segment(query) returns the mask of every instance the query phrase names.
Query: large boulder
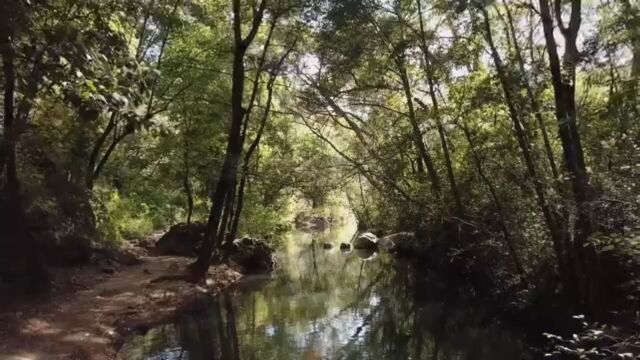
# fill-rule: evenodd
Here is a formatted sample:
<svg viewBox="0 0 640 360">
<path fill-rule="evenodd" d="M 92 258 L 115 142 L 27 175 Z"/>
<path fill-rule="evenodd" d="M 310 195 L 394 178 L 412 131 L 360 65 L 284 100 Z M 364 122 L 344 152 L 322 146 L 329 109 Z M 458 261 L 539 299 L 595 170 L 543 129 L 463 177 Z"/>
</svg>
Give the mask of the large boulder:
<svg viewBox="0 0 640 360">
<path fill-rule="evenodd" d="M 206 227 L 206 223 L 192 223 L 190 226 L 185 223 L 180 223 L 171 227 L 168 232 L 163 235 L 155 244 L 155 253 L 159 255 L 175 255 L 191 257 L 196 255 L 198 249 L 204 238 Z"/>
<path fill-rule="evenodd" d="M 228 251 L 227 257 L 231 266 L 240 272 L 245 274 L 262 273 L 271 272 L 275 266 L 275 260 L 273 256 L 274 250 L 271 246 L 264 241 L 247 237 L 234 240 L 231 247 Z"/>
<path fill-rule="evenodd" d="M 354 249 L 378 249 L 378 237 L 372 233 L 366 232 L 357 236 L 352 245 Z"/>
</svg>

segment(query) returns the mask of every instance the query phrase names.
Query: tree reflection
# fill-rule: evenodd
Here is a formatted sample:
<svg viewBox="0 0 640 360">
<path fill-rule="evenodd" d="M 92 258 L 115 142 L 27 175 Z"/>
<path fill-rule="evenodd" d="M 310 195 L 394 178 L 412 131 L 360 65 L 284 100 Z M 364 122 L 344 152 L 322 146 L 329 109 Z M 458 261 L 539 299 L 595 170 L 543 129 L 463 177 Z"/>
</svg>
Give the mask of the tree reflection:
<svg viewBox="0 0 640 360">
<path fill-rule="evenodd" d="M 416 275 L 415 268 L 409 265 L 390 261 L 384 254 L 372 260 L 364 260 L 354 254 L 344 254 L 335 248 L 321 252 L 317 244 L 348 239 L 352 234 L 338 234 L 329 232 L 313 237 L 306 235 L 288 243 L 280 255 L 286 257 L 272 280 L 257 288 L 250 286 L 240 286 L 211 301 L 204 311 L 186 316 L 176 325 L 178 342 L 191 360 L 206 359 L 236 360 L 301 359 L 494 359 L 499 360 L 526 359 L 524 347 L 520 341 L 502 328 L 492 325 L 481 325 L 485 314 L 472 306 L 445 306 L 439 284 L 415 280 L 426 278 Z"/>
</svg>

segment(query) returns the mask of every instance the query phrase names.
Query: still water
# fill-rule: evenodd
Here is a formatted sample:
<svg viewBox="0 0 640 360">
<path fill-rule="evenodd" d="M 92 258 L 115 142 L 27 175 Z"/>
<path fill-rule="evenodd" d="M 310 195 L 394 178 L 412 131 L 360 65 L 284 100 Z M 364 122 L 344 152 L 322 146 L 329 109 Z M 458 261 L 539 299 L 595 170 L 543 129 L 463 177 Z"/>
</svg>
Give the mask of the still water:
<svg viewBox="0 0 640 360">
<path fill-rule="evenodd" d="M 483 312 L 469 306 L 452 305 L 423 283 L 418 285 L 409 265 L 394 262 L 385 254 L 344 253 L 339 248 L 340 242 L 349 242 L 355 231 L 354 226 L 344 226 L 326 232 L 313 234 L 293 232 L 285 238 L 277 254 L 278 270 L 271 276 L 249 277 L 213 300 L 199 311 L 185 315 L 176 322 L 152 329 L 145 335 L 132 338 L 123 347 L 119 355 L 124 359 L 169 360 L 223 360 L 354 359 L 511 360 L 532 358 L 520 337 L 488 319 Z M 325 249 L 324 244 L 332 244 L 331 249 Z"/>
</svg>

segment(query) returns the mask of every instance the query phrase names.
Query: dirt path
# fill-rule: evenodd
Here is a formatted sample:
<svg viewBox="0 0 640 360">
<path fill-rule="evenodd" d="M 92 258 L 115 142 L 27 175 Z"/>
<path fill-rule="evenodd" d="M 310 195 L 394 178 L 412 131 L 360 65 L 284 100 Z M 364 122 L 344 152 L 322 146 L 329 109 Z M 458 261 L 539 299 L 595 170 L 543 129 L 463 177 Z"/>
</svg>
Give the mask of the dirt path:
<svg viewBox="0 0 640 360">
<path fill-rule="evenodd" d="M 94 360 L 117 359 L 116 349 L 124 336 L 133 331 L 142 331 L 152 325 L 170 320 L 173 316 L 189 307 L 208 294 L 215 293 L 241 278 L 241 274 L 224 265 L 210 268 L 206 286 L 196 286 L 180 281 L 149 282 L 160 275 L 175 274 L 187 264 L 188 258 L 160 256 L 156 257 L 143 257 L 140 265 L 122 266 L 119 270 L 92 265 L 80 268 L 60 270 L 55 273 L 57 290 L 49 298 L 23 302 L 0 310 L 0 360 L 50 360 L 63 359 Z"/>
</svg>

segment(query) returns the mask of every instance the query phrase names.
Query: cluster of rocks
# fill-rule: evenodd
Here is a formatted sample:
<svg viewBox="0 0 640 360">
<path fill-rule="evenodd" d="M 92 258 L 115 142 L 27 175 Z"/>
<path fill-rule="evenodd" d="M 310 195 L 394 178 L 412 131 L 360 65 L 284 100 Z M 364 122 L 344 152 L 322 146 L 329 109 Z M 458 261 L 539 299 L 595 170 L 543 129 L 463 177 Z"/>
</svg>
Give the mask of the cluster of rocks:
<svg viewBox="0 0 640 360">
<path fill-rule="evenodd" d="M 231 244 L 223 245 L 220 250 L 220 256 L 227 260 L 229 264 L 237 270 L 245 274 L 252 273 L 271 272 L 275 266 L 275 260 L 273 256 L 274 251 L 273 247 L 263 240 L 246 237 L 234 240 Z M 181 223 L 171 227 L 168 232 L 158 239 L 153 252 L 158 255 L 174 255 L 190 257 L 195 257 L 204 239 L 206 228 L 206 223 L 193 223 L 189 225 Z"/>
<path fill-rule="evenodd" d="M 269 272 L 273 270 L 276 264 L 273 255 L 274 251 L 273 247 L 263 240 L 247 237 L 235 239 L 232 243 L 221 246 L 219 255 L 234 268 L 238 271 L 247 274 Z M 401 232 L 379 237 L 370 232 L 364 232 L 355 237 L 351 243 L 341 243 L 339 247 L 340 251 L 347 252 L 354 251 L 358 256 L 369 258 L 375 255 L 380 249 L 396 254 L 404 254 L 411 253 L 417 242 L 414 234 L 409 232 Z M 174 255 L 192 257 L 196 255 L 204 239 L 206 227 L 206 223 L 194 223 L 190 225 L 181 223 L 171 227 L 164 235 L 157 240 L 153 252 L 158 255 Z M 317 220 L 321 217 L 313 217 L 299 216 L 296 220 L 297 224 L 322 223 L 329 220 Z M 333 244 L 326 242 L 321 244 L 322 248 L 329 250 L 333 248 Z"/>
<path fill-rule="evenodd" d="M 411 248 L 416 244 L 416 238 L 414 233 L 408 232 L 400 232 L 380 237 L 370 232 L 365 232 L 358 235 L 352 242 L 353 248 L 363 250 L 377 250 L 382 249 L 394 253 L 403 253 L 411 250 Z"/>
<path fill-rule="evenodd" d="M 359 234 L 349 243 L 341 243 L 339 246 L 340 251 L 344 253 L 352 252 L 364 259 L 374 258 L 378 251 L 383 250 L 398 256 L 410 256 L 417 251 L 421 246 L 418 242 L 414 233 L 408 232 L 399 232 L 384 236 L 378 236 L 371 232 L 364 232 Z M 322 243 L 323 249 L 328 250 L 333 249 L 333 244 L 329 243 Z"/>
</svg>

